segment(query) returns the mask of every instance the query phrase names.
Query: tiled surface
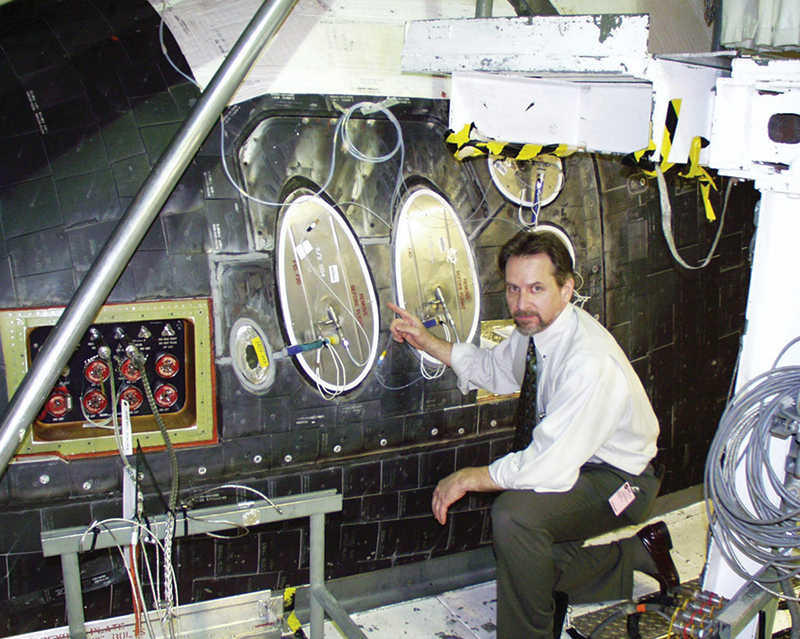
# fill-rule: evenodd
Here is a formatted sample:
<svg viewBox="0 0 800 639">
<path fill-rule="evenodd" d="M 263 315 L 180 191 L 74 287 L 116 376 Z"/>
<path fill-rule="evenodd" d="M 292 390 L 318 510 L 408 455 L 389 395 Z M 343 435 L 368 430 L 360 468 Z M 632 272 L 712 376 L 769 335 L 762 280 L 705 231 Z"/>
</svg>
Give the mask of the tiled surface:
<svg viewBox="0 0 800 639">
<path fill-rule="evenodd" d="M 406 602 L 352 615 L 353 619 L 370 639 L 428 639 L 432 637 L 444 639 L 495 639 L 495 582 L 491 582 L 460 590 L 448 592 L 438 596 Z M 702 502 L 657 518 L 667 522 L 673 541 L 672 555 L 683 583 L 697 579 L 705 563 L 707 522 L 705 507 Z M 657 591 L 657 583 L 649 577 L 635 573 L 634 597 L 638 598 Z M 604 605 L 582 605 L 573 607 L 570 614 L 573 619 L 596 611 Z M 639 527 L 624 529 L 596 539 L 592 543 L 601 543 L 617 537 L 629 536 Z M 326 622 L 324 639 L 338 638 L 342 636 L 332 624 Z"/>
</svg>

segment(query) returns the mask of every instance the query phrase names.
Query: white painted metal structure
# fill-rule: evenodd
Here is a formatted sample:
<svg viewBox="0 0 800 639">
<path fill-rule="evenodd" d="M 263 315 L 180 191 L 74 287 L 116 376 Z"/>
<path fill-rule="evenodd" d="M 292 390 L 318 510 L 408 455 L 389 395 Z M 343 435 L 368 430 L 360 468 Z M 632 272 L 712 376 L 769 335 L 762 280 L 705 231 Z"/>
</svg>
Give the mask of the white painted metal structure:
<svg viewBox="0 0 800 639">
<path fill-rule="evenodd" d="M 784 346 L 800 334 L 800 289 L 797 285 L 797 244 L 800 237 L 800 145 L 775 142 L 769 135 L 769 120 L 775 114 L 800 114 L 800 61 L 778 60 L 767 62 L 750 59 L 733 60 L 731 77 L 717 82 L 710 150 L 710 165 L 724 175 L 753 180 L 761 195 L 744 335 L 736 384 L 737 390 L 762 373 L 770 369 Z M 745 582 L 722 559 L 717 549 L 712 544 L 703 587 L 726 597 L 733 597 Z M 783 470 L 789 441 L 784 445 L 776 444 L 771 451 L 773 466 L 778 473 Z M 788 351 L 781 361 L 781 365 L 800 365 L 800 349 L 795 348 Z M 756 628 L 751 624 L 739 636 L 753 636 Z M 739 471 L 742 487 L 746 480 L 744 470 Z"/>
</svg>

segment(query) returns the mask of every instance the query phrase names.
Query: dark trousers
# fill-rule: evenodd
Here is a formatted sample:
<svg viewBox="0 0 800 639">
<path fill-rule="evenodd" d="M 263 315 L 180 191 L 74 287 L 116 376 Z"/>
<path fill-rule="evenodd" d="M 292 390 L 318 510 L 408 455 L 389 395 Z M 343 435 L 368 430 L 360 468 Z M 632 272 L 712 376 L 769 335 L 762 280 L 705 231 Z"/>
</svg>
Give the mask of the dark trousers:
<svg viewBox="0 0 800 639">
<path fill-rule="evenodd" d="M 492 510 L 493 538 L 497 564 L 497 639 L 553 639 L 553 591 L 567 592 L 570 603 L 587 603 L 630 598 L 633 586 L 632 542 L 639 542 L 636 538 L 598 546 L 582 546 L 585 540 L 644 520 L 649 515 L 660 485 L 650 466 L 638 477 L 607 465 L 586 464 L 582 469 L 578 480 L 571 490 L 561 493 L 541 493 L 533 491 L 505 491 L 498 496 Z M 634 489 L 637 498 L 617 517 L 607 500 L 626 480 Z"/>
</svg>

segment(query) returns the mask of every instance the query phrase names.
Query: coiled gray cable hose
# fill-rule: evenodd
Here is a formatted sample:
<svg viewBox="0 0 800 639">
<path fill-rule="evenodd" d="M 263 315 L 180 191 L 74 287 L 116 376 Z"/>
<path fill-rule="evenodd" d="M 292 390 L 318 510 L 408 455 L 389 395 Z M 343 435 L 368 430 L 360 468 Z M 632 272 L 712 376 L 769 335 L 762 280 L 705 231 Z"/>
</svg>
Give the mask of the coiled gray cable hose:
<svg viewBox="0 0 800 639">
<path fill-rule="evenodd" d="M 786 448 L 785 442 L 772 434 L 773 425 L 781 424 L 795 433 L 800 425 L 798 402 L 800 394 L 800 365 L 772 369 L 753 379 L 729 402 L 709 451 L 705 472 L 705 498 L 712 534 L 729 565 L 741 577 L 765 583 L 776 583 L 800 573 L 800 557 L 795 552 L 800 546 L 800 495 L 785 485 L 784 467 L 775 468 L 769 453 L 776 447 Z M 774 567 L 780 575 L 772 579 L 762 574 L 762 567 Z M 743 556 L 758 564 L 755 571 L 743 564 Z M 741 470 L 743 464 L 746 481 L 742 483 Z"/>
</svg>

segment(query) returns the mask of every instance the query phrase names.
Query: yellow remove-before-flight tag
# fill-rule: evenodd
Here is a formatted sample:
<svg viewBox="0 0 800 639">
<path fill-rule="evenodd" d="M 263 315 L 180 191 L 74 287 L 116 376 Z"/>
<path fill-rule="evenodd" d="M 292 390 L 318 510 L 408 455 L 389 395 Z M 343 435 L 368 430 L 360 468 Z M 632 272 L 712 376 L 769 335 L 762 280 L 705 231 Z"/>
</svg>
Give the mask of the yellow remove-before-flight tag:
<svg viewBox="0 0 800 639">
<path fill-rule="evenodd" d="M 251 341 L 256 353 L 258 359 L 259 365 L 263 368 L 268 368 L 270 364 L 268 356 L 262 340 L 258 337 L 254 337 Z"/>
</svg>

